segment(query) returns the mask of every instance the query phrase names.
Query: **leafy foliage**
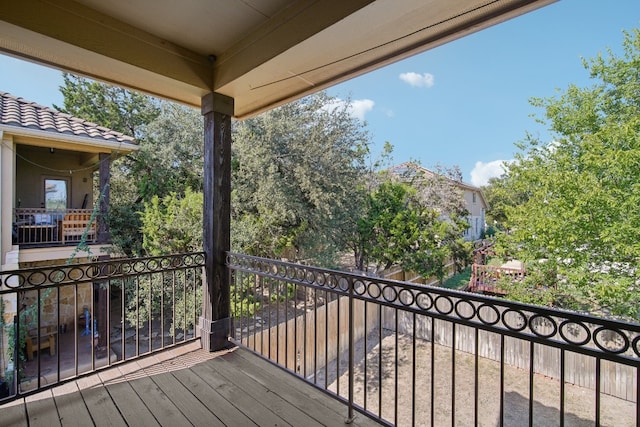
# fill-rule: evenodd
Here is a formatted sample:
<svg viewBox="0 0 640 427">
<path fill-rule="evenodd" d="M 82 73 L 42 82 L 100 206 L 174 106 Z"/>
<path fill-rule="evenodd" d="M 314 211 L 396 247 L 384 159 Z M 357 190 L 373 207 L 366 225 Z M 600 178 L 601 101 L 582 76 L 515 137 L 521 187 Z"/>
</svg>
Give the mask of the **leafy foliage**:
<svg viewBox="0 0 640 427">
<path fill-rule="evenodd" d="M 183 197 L 173 192 L 161 199 L 155 195 L 145 206 L 144 211 L 140 213 L 142 221 L 143 245 L 145 251 L 151 255 L 162 255 L 202 251 L 202 234 L 203 197 L 201 192 L 195 192 L 187 188 Z M 163 318 L 170 321 L 172 328 L 185 329 L 193 327 L 192 322 L 196 307 L 196 301 L 202 301 L 202 280 L 194 276 L 193 270 L 175 273 L 160 274 L 142 277 L 127 287 L 127 303 L 130 309 L 128 319 L 131 324 L 147 321 L 149 317 L 158 318 L 161 311 L 165 313 Z M 174 307 L 176 311 L 175 317 L 171 318 Z"/>
<path fill-rule="evenodd" d="M 401 182 L 386 181 L 381 183 L 377 189 L 371 193 L 367 204 L 369 208 L 367 214 L 359 221 L 359 230 L 362 237 L 364 258 L 386 269 L 395 264 L 402 266 L 406 271 L 414 271 L 425 277 L 435 276 L 440 280 L 444 279 L 446 261 L 454 255 L 469 259 L 470 247 L 461 239 L 462 231 L 467 227 L 467 223 L 454 215 L 447 217 L 426 202 L 414 186 Z"/>
<path fill-rule="evenodd" d="M 354 220 L 364 196 L 363 188 L 365 173 L 364 162 L 368 149 L 368 137 L 360 121 L 349 115 L 348 107 L 322 92 L 273 110 L 235 125 L 233 132 L 233 141 L 232 246 L 250 254 L 272 257 L 285 257 L 293 260 L 312 259 L 318 264 L 333 265 L 335 255 L 345 246 L 344 234 L 353 234 Z"/>
<path fill-rule="evenodd" d="M 203 197 L 202 193 L 193 191 L 187 188 L 183 197 L 179 197 L 175 192 L 161 199 L 155 195 L 150 202 L 145 204 L 144 210 L 141 214 L 142 220 L 142 230 L 144 238 L 143 247 L 151 255 L 158 255 L 193 252 L 202 250 L 202 237 Z"/>
<path fill-rule="evenodd" d="M 113 242 L 126 255 L 143 255 L 140 211 L 155 196 L 162 198 L 172 193 L 183 194 L 187 188 L 202 192 L 203 151 L 202 136 L 203 122 L 198 111 L 112 86 L 71 75 L 64 74 L 64 84 L 60 89 L 64 96 L 64 105 L 59 110 L 135 137 L 139 145 L 139 150 L 125 157 L 113 161 L 111 168 L 111 203 L 108 217 Z"/>
<path fill-rule="evenodd" d="M 258 117 L 234 124 L 232 164 L 232 247 L 236 250 L 260 256 L 305 260 L 329 267 L 335 266 L 338 254 L 350 247 L 361 264 L 367 257 L 385 265 L 396 263 L 425 274 L 443 277 L 445 260 L 452 255 L 462 269 L 469 256 L 469 248 L 460 237 L 467 225 L 461 219 L 464 210 L 462 198 L 449 183 L 460 178 L 459 170 L 446 171 L 447 178 L 414 176 L 410 186 L 404 186 L 399 200 L 386 200 L 388 187 L 369 195 L 378 184 L 371 173 L 382 163 L 369 164 L 369 137 L 361 121 L 351 116 L 348 104 L 320 93 L 273 110 Z M 141 149 L 112 165 L 110 224 L 114 241 L 127 255 L 160 254 L 200 250 L 202 243 L 202 174 L 203 165 L 202 119 L 196 111 L 69 75 L 62 90 L 65 97 L 64 111 L 136 136 Z M 387 208 L 395 209 L 393 215 L 380 211 Z M 151 284 L 140 283 L 144 294 Z M 382 162 L 392 149 L 388 143 Z"/>
<path fill-rule="evenodd" d="M 640 318 L 638 307 L 640 275 L 636 266 L 640 255 L 640 211 L 636 208 L 640 203 L 640 114 L 640 29 L 625 34 L 624 57 L 617 57 L 609 50 L 607 59 L 601 55 L 583 63 L 594 81 L 593 87 L 583 88 L 571 85 L 557 97 L 531 100 L 533 105 L 544 109 L 546 119 L 555 137 L 553 143 L 546 144 L 530 136 L 518 145 L 521 150 L 514 163 L 509 165 L 507 175 L 496 183 L 495 189 L 512 196 L 505 198 L 505 223 L 511 232 L 501 237 L 502 249 L 525 260 L 547 259 L 557 267 L 558 290 L 551 303 L 558 306 L 572 306 L 571 300 L 589 306 L 591 310 L 618 315 Z"/>
<path fill-rule="evenodd" d="M 63 77 L 64 85 L 59 88 L 64 98 L 63 106 L 53 106 L 58 110 L 128 135 L 138 139 L 144 138 L 146 125 L 155 119 L 159 113 L 157 105 L 150 97 L 115 86 L 97 82 L 70 74 L 64 73 Z"/>
<path fill-rule="evenodd" d="M 179 271 L 146 274 L 133 279 L 126 279 L 119 283 L 113 282 L 114 286 L 125 286 L 125 303 L 128 308 L 126 315 L 128 326 L 132 326 L 136 329 L 147 328 L 149 319 L 154 320 L 163 319 L 172 334 L 179 330 L 185 331 L 195 328 L 194 315 L 200 312 L 202 301 L 202 284 L 199 272 L 192 270 Z"/>
</svg>

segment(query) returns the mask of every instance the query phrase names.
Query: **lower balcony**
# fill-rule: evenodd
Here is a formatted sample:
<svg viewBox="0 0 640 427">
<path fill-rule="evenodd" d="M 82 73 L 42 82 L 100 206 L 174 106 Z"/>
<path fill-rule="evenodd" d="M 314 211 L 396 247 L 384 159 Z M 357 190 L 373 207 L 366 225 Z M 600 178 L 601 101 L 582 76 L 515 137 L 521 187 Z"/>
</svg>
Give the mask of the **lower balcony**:
<svg viewBox="0 0 640 427">
<path fill-rule="evenodd" d="M 12 235 L 13 243 L 26 248 L 72 245 L 77 245 L 81 240 L 90 244 L 97 241 L 97 215 L 90 209 L 71 209 L 15 208 Z"/>
<path fill-rule="evenodd" d="M 25 423 L 58 422 L 72 416 L 88 425 L 111 421 L 117 424 L 204 425 L 338 425 L 351 420 L 357 425 L 591 425 L 636 426 L 640 423 L 640 325 L 510 302 L 486 296 L 376 278 L 236 254 L 227 254 L 233 322 L 229 332 L 231 348 L 214 354 L 200 350 L 196 327 L 201 303 L 204 254 L 198 253 L 3 272 L 4 327 L 4 387 L 0 387 L 2 417 Z M 31 336 L 34 343 L 47 343 L 25 358 L 26 347 L 16 337 Z M 10 323 L 11 307 L 18 308 Z"/>
</svg>

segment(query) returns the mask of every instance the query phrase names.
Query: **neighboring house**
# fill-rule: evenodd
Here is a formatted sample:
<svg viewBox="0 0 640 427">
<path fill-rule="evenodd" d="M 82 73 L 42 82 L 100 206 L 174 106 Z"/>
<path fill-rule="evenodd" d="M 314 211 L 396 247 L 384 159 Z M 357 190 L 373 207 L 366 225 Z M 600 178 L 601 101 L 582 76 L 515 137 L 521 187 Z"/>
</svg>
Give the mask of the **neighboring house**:
<svg viewBox="0 0 640 427">
<path fill-rule="evenodd" d="M 460 181 L 455 183 L 463 192 L 464 197 L 469 215 L 466 220 L 469 224 L 469 228 L 464 233 L 465 240 L 472 241 L 478 240 L 482 238 L 485 231 L 486 210 L 488 209 L 488 204 L 481 189 L 466 183 Z"/>
<path fill-rule="evenodd" d="M 4 92 L 0 92 L 0 167 L 1 175 L 0 198 L 0 238 L 2 270 L 21 268 L 36 265 L 60 263 L 69 258 L 84 235 L 92 257 L 107 256 L 110 239 L 108 228 L 102 220 L 105 216 L 109 200 L 109 166 L 114 158 L 138 149 L 133 138 L 86 121 L 25 100 Z M 96 193 L 102 193 L 102 204 L 98 205 Z M 98 185 L 98 189 L 94 189 L 94 173 Z"/>
<path fill-rule="evenodd" d="M 0 91 L 0 242 L 2 271 L 63 264 L 73 258 L 73 262 L 85 262 L 110 256 L 110 234 L 105 220 L 109 203 L 109 181 L 111 160 L 138 149 L 134 138 Z M 0 324 L 12 322 L 21 308 L 38 306 L 40 311 L 36 321 L 23 315 L 21 326 L 27 329 L 25 356 L 30 360 L 35 350 L 40 354 L 45 348 L 52 356 L 61 351 L 62 341 L 55 337 L 60 325 L 76 325 L 79 321 L 78 310 L 86 317 L 94 315 L 95 309 L 105 302 L 88 282 L 74 287 L 64 287 L 55 292 L 48 288 L 40 292 L 31 291 L 3 294 L 0 298 L 4 316 Z M 9 349 L 9 335 L 0 335 L 0 349 Z M 86 243 L 82 250 L 77 249 L 80 242 Z"/>
<path fill-rule="evenodd" d="M 488 205 L 483 193 L 481 189 L 466 183 L 461 180 L 456 180 L 437 173 L 412 162 L 407 162 L 392 167 L 388 170 L 391 174 L 404 180 L 411 181 L 422 178 L 427 179 L 437 178 L 442 179 L 446 183 L 454 186 L 460 190 L 468 213 L 467 220 L 469 226 L 464 233 L 464 239 L 468 241 L 474 241 L 480 239 L 485 229 L 485 216 Z"/>
</svg>

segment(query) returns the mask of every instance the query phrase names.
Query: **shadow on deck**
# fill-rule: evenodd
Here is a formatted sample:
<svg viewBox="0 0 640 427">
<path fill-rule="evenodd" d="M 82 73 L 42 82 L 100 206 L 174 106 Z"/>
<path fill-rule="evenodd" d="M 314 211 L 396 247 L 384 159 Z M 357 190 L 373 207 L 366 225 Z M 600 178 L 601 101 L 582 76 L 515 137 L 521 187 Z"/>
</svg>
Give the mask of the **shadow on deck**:
<svg viewBox="0 0 640 427">
<path fill-rule="evenodd" d="M 344 424 L 347 417 L 347 406 L 292 375 L 281 370 L 245 349 L 236 348 L 214 353 L 201 350 L 199 340 L 185 345 L 116 366 L 89 376 L 81 378 L 1 406 L 2 424 L 14 426 L 41 425 L 54 426 L 71 424 L 76 425 L 192 425 L 201 426 L 278 425 L 309 426 L 319 425 L 334 426 Z M 379 425 L 368 418 L 358 415 L 353 425 Z"/>
</svg>

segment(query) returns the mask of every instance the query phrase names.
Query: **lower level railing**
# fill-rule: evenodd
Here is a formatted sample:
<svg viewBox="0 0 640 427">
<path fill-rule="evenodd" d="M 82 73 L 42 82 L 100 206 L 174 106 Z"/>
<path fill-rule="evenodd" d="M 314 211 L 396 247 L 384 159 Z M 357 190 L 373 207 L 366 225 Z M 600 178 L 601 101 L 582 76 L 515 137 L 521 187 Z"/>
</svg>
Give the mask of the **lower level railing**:
<svg viewBox="0 0 640 427">
<path fill-rule="evenodd" d="M 89 243 L 97 242 L 98 217 L 97 213 L 90 209 L 57 209 L 35 208 L 15 208 L 13 217 L 12 238 L 13 243 L 25 247 L 57 246 L 62 245 L 76 244 L 82 241 Z"/>
<path fill-rule="evenodd" d="M 53 266 L 1 272 L 0 305 L 0 402 L 37 391 L 65 380 L 169 347 L 196 338 L 195 328 L 201 311 L 204 258 L 203 252 L 156 257 L 99 261 L 93 263 Z"/>
<path fill-rule="evenodd" d="M 516 303 L 480 295 L 380 279 L 236 254 L 227 254 L 231 277 L 231 307 L 235 322 L 231 332 L 232 339 L 347 403 L 351 419 L 356 411 L 388 425 L 596 425 L 635 426 L 640 424 L 640 325 L 580 315 L 575 313 Z"/>
<path fill-rule="evenodd" d="M 469 283 L 467 287 L 467 291 L 492 295 L 504 295 L 507 293 L 500 288 L 500 281 L 504 279 L 511 281 L 522 281 L 525 276 L 525 269 L 501 267 L 474 263 L 472 266 L 472 272 Z"/>
</svg>

